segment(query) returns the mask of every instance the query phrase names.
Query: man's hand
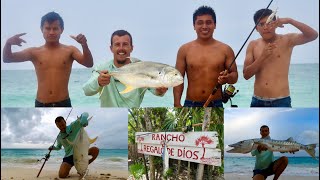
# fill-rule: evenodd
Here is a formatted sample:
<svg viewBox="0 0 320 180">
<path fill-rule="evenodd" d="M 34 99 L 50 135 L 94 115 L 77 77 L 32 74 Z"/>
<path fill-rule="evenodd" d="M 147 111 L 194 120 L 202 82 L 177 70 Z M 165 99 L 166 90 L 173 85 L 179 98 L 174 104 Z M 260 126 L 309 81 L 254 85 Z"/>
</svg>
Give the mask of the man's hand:
<svg viewBox="0 0 320 180">
<path fill-rule="evenodd" d="M 273 50 L 277 47 L 276 44 L 277 43 L 272 42 L 274 43 L 270 43 L 266 44 L 263 50 L 261 55 L 262 59 L 266 59 L 267 58 L 273 54 Z"/>
<path fill-rule="evenodd" d="M 268 149 L 265 145 L 261 144 L 259 145 L 258 145 L 257 149 L 259 152 L 260 153 L 262 151 L 268 150 Z"/>
<path fill-rule="evenodd" d="M 220 72 L 218 79 L 218 83 L 221 85 L 226 84 L 228 81 L 230 75 L 229 75 L 227 70 L 223 70 L 225 71 Z"/>
<path fill-rule="evenodd" d="M 103 87 L 104 86 L 108 85 L 110 82 L 111 75 L 109 75 L 107 70 L 103 70 L 101 71 L 100 72 L 100 73 L 98 77 L 98 82 L 99 86 Z"/>
<path fill-rule="evenodd" d="M 27 33 L 22 33 L 20 34 L 14 35 L 14 36 L 8 39 L 6 43 L 10 45 L 14 45 L 23 46 L 21 45 L 22 41 L 24 43 L 26 43 L 26 41 L 20 38 L 22 36 L 26 34 Z"/>
<path fill-rule="evenodd" d="M 275 25 L 278 27 L 283 28 L 284 26 L 284 24 L 289 24 L 290 20 L 290 18 L 280 18 L 278 16 L 275 22 Z"/>
<path fill-rule="evenodd" d="M 156 94 L 158 95 L 162 95 L 166 93 L 168 89 L 169 88 L 163 87 L 158 87 L 160 88 L 156 88 Z"/>
<path fill-rule="evenodd" d="M 86 37 L 82 34 L 78 34 L 77 36 L 70 35 L 70 37 L 77 41 L 79 43 L 83 46 L 87 45 L 87 41 Z"/>
</svg>

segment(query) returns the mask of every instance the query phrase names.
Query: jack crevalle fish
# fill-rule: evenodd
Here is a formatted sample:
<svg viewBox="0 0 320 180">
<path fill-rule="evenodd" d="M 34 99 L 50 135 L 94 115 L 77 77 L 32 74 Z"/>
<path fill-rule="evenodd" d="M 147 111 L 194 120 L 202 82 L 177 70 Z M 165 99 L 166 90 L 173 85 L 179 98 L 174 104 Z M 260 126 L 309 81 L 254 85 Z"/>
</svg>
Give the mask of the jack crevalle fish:
<svg viewBox="0 0 320 180">
<path fill-rule="evenodd" d="M 141 62 L 136 62 L 125 65 L 121 67 L 114 71 L 109 72 L 109 74 L 126 86 L 126 89 L 120 92 L 121 94 L 129 92 L 137 88 L 147 88 L 170 87 L 174 87 L 183 83 L 183 78 L 181 74 L 178 70 L 173 67 L 166 64 L 144 61 L 139 61 Z"/>
<path fill-rule="evenodd" d="M 234 148 L 226 152 L 231 153 L 241 153 L 245 154 L 251 152 L 251 151 L 256 149 L 258 145 L 265 145 L 268 149 L 269 151 L 280 152 L 291 152 L 301 150 L 305 150 L 311 157 L 316 158 L 315 155 L 315 149 L 317 144 L 313 144 L 305 145 L 295 142 L 292 137 L 291 137 L 286 140 L 282 140 L 264 139 L 251 139 L 240 141 L 234 144 L 228 145 L 229 146 Z"/>
<path fill-rule="evenodd" d="M 74 165 L 80 177 L 84 177 L 87 173 L 88 166 L 89 162 L 88 152 L 90 144 L 94 143 L 96 141 L 97 137 L 93 138 L 95 139 L 90 139 L 87 133 L 84 128 L 82 126 L 73 142 L 70 142 L 67 138 L 68 143 L 72 145 L 73 147 L 73 157 Z M 88 121 L 91 120 L 92 117 L 91 116 L 88 120 Z M 80 120 L 79 117 L 77 120 L 81 121 Z"/>
</svg>

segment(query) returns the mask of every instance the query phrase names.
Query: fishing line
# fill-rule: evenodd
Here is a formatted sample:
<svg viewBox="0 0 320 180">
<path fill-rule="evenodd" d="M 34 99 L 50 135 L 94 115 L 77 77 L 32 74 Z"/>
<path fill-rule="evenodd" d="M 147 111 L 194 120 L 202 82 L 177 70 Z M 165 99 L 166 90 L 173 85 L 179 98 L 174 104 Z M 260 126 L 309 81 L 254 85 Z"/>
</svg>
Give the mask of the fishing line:
<svg viewBox="0 0 320 180">
<path fill-rule="evenodd" d="M 46 162 L 46 160 L 47 162 L 50 157 L 50 154 L 52 150 L 53 149 L 49 150 L 49 153 L 45 155 L 46 156 L 39 161 L 41 161 L 43 159 L 45 160 L 39 172 L 38 173 L 37 178 L 38 178 Z M 73 107 L 72 107 L 65 121 L 67 121 L 68 118 L 71 113 L 71 112 L 73 109 Z M 52 148 L 57 140 L 58 136 L 57 136 L 52 146 L 51 146 Z"/>
<path fill-rule="evenodd" d="M 259 23 L 261 19 L 264 15 L 266 11 L 269 7 L 273 1 L 274 0 L 271 0 L 267 7 L 266 7 L 261 15 L 258 19 L 250 33 L 243 44 L 233 60 L 229 66 L 226 70 L 228 71 L 226 72 L 229 72 L 232 66 L 235 62 L 240 53 L 249 39 L 252 34 L 256 28 L 257 24 Z M 214 88 L 212 91 L 212 92 L 209 97 L 205 103 L 203 107 L 207 107 L 213 98 L 213 96 L 216 92 L 222 85 L 218 83 Z"/>
</svg>

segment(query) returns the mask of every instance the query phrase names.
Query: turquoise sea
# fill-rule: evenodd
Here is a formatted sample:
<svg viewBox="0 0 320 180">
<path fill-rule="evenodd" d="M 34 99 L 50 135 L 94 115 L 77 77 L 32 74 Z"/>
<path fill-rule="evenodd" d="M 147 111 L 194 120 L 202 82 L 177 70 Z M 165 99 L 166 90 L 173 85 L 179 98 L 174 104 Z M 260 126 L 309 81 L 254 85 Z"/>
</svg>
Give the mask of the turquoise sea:
<svg viewBox="0 0 320 180">
<path fill-rule="evenodd" d="M 40 169 L 44 161 L 45 160 L 39 161 L 38 160 L 44 157 L 49 151 L 46 149 L 1 149 L 1 167 L 15 167 L 36 168 Z M 93 162 L 95 163 L 90 164 L 89 168 L 108 169 L 124 170 L 128 170 L 128 149 L 100 149 L 98 158 Z M 60 165 L 64 156 L 64 149 L 59 151 L 52 151 L 49 159 L 46 163 L 45 167 L 49 169 L 57 169 Z"/>
<path fill-rule="evenodd" d="M 288 157 L 289 163 L 287 167 L 283 173 L 284 175 L 297 176 L 319 176 L 319 160 L 316 160 L 310 157 Z M 224 160 L 224 172 L 227 173 L 242 175 L 252 175 L 252 171 L 254 167 L 255 163 L 255 158 L 253 157 L 225 157 Z M 275 157 L 276 160 L 280 157 Z"/>
<path fill-rule="evenodd" d="M 1 70 L 1 107 L 34 107 L 34 101 L 37 89 L 37 82 L 36 75 L 34 70 Z M 290 67 L 289 80 L 293 107 L 319 107 L 319 64 L 292 64 Z M 100 105 L 98 95 L 92 96 L 85 96 L 82 89 L 82 85 L 90 78 L 92 69 L 72 69 L 72 71 L 69 83 L 69 92 L 73 107 L 99 107 Z M 239 107 L 249 107 L 250 105 L 253 89 L 254 78 L 247 81 L 243 78 L 242 73 L 243 66 L 238 66 L 239 78 L 235 86 L 240 92 L 233 98 L 232 102 Z M 149 92 L 146 93 L 141 106 L 144 107 L 173 107 L 173 96 L 172 87 L 168 91 L 164 97 L 157 97 Z M 230 107 L 230 102 L 229 102 L 223 106 L 226 107 Z M 185 97 L 185 91 L 182 100 L 182 104 Z"/>
</svg>

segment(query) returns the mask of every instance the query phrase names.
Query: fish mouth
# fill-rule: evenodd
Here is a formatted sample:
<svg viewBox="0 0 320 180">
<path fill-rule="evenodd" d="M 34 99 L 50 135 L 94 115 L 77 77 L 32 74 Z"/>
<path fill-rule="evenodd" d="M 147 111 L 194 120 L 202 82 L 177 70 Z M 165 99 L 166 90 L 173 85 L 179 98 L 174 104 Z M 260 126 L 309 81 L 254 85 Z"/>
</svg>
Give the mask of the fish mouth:
<svg viewBox="0 0 320 180">
<path fill-rule="evenodd" d="M 237 148 L 235 147 L 240 147 L 241 145 L 237 143 L 228 145 L 230 147 Z"/>
</svg>

